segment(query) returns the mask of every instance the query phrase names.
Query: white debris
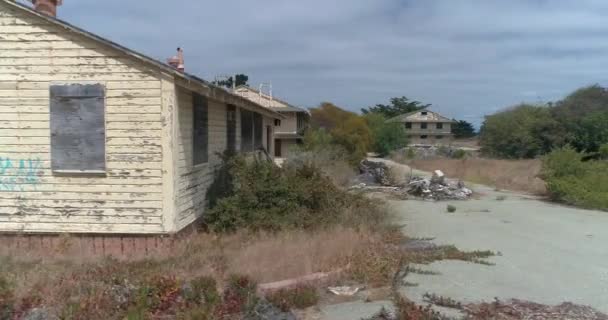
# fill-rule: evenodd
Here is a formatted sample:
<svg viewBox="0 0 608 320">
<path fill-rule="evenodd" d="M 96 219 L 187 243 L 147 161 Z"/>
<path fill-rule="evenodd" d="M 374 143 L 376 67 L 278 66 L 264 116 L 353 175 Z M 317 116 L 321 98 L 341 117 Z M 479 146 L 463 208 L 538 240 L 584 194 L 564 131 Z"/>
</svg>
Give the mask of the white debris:
<svg viewBox="0 0 608 320">
<path fill-rule="evenodd" d="M 338 287 L 328 287 L 328 291 L 329 291 L 334 294 L 340 296 L 353 296 L 359 292 L 362 288 L 358 287 L 340 286 Z"/>
<path fill-rule="evenodd" d="M 427 178 L 413 177 L 409 184 L 409 188 L 408 193 L 415 196 L 422 197 L 426 199 L 441 200 L 465 200 L 472 196 L 473 192 L 471 189 L 466 188 L 464 183 L 461 181 L 451 181 L 447 180 L 444 173 L 440 170 L 436 170 L 430 179 Z"/>
</svg>

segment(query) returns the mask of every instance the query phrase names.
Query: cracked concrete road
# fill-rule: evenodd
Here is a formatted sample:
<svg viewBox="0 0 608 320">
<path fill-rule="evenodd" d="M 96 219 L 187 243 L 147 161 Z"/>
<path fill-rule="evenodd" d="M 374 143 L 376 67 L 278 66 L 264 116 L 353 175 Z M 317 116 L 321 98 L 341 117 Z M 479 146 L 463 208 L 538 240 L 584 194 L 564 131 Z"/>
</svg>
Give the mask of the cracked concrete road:
<svg viewBox="0 0 608 320">
<path fill-rule="evenodd" d="M 553 305 L 567 301 L 593 307 L 608 314 L 608 213 L 571 208 L 548 203 L 525 195 L 495 191 L 491 188 L 474 185 L 473 190 L 482 193 L 477 199 L 459 202 L 431 202 L 412 200 L 391 202 L 391 206 L 401 223 L 405 224 L 404 231 L 409 237 L 434 237 L 435 244 L 452 244 L 464 250 L 491 250 L 502 254 L 489 259 L 496 266 L 487 266 L 455 261 L 441 261 L 421 268 L 440 272 L 441 276 L 409 274 L 406 282 L 419 284 L 403 288 L 403 293 L 416 302 L 422 302 L 422 295 L 427 292 L 448 297 L 465 302 L 491 301 L 496 297 L 503 299 L 517 298 Z M 447 213 L 446 206 L 451 203 L 457 207 L 456 213 Z"/>
</svg>

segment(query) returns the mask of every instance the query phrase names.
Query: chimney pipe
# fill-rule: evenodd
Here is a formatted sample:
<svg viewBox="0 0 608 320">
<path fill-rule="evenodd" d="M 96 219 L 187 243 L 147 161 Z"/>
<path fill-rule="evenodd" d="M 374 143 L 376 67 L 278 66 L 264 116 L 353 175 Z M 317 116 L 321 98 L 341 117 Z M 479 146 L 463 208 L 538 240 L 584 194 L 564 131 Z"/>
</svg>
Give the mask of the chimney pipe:
<svg viewBox="0 0 608 320">
<path fill-rule="evenodd" d="M 56 17 L 57 13 L 57 7 L 61 5 L 62 5 L 63 0 L 31 0 L 34 6 L 34 9 L 39 12 L 53 17 Z"/>
<path fill-rule="evenodd" d="M 167 59 L 167 63 L 173 67 L 174 68 L 181 72 L 185 72 L 185 65 L 183 51 L 181 48 L 177 48 L 177 55 Z"/>
</svg>

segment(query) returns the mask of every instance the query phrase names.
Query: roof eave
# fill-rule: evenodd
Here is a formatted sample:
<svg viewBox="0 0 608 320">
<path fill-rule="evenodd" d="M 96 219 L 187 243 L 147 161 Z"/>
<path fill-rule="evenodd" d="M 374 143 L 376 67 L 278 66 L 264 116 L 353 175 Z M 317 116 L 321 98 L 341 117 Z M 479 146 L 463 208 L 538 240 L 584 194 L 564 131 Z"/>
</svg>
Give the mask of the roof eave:
<svg viewBox="0 0 608 320">
<path fill-rule="evenodd" d="M 227 94 L 235 97 L 243 102 L 254 104 L 262 110 L 268 110 L 271 117 L 278 119 L 284 119 L 285 117 L 277 112 L 268 109 L 250 100 L 233 93 L 227 91 L 205 80 L 190 74 L 181 72 L 168 65 L 119 44 L 97 35 L 75 26 L 63 20 L 40 13 L 25 5 L 20 3 L 7 0 L 0 0 L 12 7 L 26 12 L 39 18 L 61 27 L 69 31 L 103 44 L 115 50 L 121 51 L 124 54 L 145 63 L 155 67 L 178 78 L 193 82 L 199 85 L 213 89 L 224 90 Z"/>
</svg>

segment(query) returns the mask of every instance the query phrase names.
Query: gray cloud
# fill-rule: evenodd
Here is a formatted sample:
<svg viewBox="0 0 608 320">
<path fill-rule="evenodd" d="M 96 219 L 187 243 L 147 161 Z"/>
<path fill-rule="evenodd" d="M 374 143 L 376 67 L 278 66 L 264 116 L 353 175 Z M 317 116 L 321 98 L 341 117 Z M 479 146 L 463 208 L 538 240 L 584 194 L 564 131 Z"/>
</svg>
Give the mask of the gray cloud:
<svg viewBox="0 0 608 320">
<path fill-rule="evenodd" d="M 302 106 L 314 106 L 323 101 L 330 101 L 352 110 L 387 101 L 390 97 L 403 95 L 433 104 L 435 109 L 450 116 L 480 122 L 483 115 L 523 101 L 554 100 L 583 85 L 605 82 L 607 77 L 603 67 L 608 63 L 607 25 L 608 0 L 360 0 L 310 1 L 276 0 L 254 1 L 247 0 L 219 1 L 184 0 L 174 1 L 66 0 L 60 11 L 61 18 L 159 59 L 172 55 L 177 46 L 185 47 L 188 70 L 211 80 L 218 74 L 242 72 L 250 75 L 253 83 L 272 81 L 277 95 Z"/>
</svg>

